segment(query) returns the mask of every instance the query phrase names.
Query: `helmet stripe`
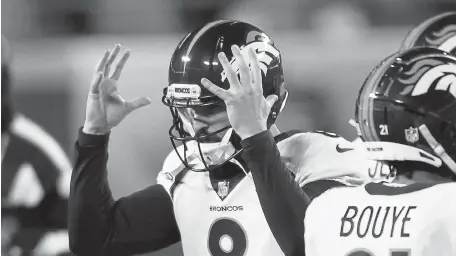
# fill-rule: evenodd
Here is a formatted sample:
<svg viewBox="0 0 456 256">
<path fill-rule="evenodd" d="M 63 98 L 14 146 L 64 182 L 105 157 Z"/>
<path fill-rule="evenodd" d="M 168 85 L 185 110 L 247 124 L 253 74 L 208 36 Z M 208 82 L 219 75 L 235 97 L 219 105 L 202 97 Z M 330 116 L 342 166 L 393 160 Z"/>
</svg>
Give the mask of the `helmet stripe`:
<svg viewBox="0 0 456 256">
<path fill-rule="evenodd" d="M 188 49 L 186 53 L 186 56 L 190 56 L 189 55 L 192 49 L 197 42 L 205 33 L 205 32 L 214 27 L 221 24 L 230 22 L 232 21 L 226 20 L 219 20 L 217 21 L 216 21 L 208 23 L 199 30 L 192 39 L 192 40 L 189 45 Z"/>
</svg>

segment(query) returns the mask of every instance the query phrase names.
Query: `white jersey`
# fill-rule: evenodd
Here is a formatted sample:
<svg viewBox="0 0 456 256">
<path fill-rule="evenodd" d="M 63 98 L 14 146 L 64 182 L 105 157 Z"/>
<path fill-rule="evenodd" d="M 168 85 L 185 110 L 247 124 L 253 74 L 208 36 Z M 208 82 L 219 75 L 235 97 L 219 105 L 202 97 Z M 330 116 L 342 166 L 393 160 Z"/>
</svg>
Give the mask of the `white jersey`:
<svg viewBox="0 0 456 256">
<path fill-rule="evenodd" d="M 374 256 L 451 256 L 456 255 L 456 190 L 456 183 L 449 183 L 437 185 L 430 185 L 418 184 L 406 186 L 390 183 L 370 183 L 364 186 L 354 187 L 341 187 L 330 189 L 315 199 L 308 208 L 304 222 L 306 230 L 305 236 L 306 248 L 306 255 L 313 256 L 355 256 L 359 255 Z"/>
<path fill-rule="evenodd" d="M 284 255 L 267 224 L 251 177 L 245 178 L 237 184 L 233 191 L 222 200 L 219 196 L 220 192 L 214 190 L 209 179 L 208 172 L 195 172 L 189 171 L 175 191 L 173 198 L 175 216 L 180 232 L 184 255 L 211 255 L 215 256 L 222 255 L 244 255 L 248 256 L 263 255 Z"/>
<path fill-rule="evenodd" d="M 184 255 L 209 256 L 231 255 L 236 256 L 279 256 L 284 254 L 269 227 L 262 209 L 251 174 L 246 175 L 236 184 L 231 180 L 216 181 L 212 180 L 209 172 L 202 172 L 186 171 L 174 150 L 164 162 L 163 169 L 159 174 L 157 180 L 169 193 L 173 202 L 175 216 L 180 232 Z M 242 168 L 236 161 L 230 161 L 235 164 Z"/>
<path fill-rule="evenodd" d="M 230 180 L 220 181 L 215 185 L 211 180 L 208 172 L 200 172 L 186 171 L 174 150 L 166 159 L 157 180 L 169 193 L 173 201 L 176 220 L 180 230 L 184 254 L 201 256 L 208 255 L 225 255 L 231 251 L 233 256 L 241 255 L 250 256 L 284 255 L 270 230 L 259 201 L 251 174 L 244 178 L 233 188 L 233 184 Z M 315 133 L 299 133 L 295 132 L 282 134 L 275 138 L 282 157 L 291 171 L 296 174 L 296 179 L 301 185 L 321 179 L 347 180 L 356 184 L 363 184 L 370 181 L 366 168 L 367 164 L 366 160 L 351 148 L 351 143 L 340 137 L 335 137 L 331 134 Z M 232 191 L 228 192 L 231 187 Z"/>
</svg>

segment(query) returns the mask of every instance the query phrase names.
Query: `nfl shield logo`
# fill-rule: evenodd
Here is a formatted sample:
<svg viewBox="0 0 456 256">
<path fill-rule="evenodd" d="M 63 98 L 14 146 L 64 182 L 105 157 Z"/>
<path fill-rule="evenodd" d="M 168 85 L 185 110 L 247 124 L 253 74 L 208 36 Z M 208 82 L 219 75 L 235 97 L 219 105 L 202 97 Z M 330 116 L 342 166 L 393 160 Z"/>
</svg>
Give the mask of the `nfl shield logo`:
<svg viewBox="0 0 456 256">
<path fill-rule="evenodd" d="M 218 182 L 218 191 L 217 193 L 219 197 L 224 198 L 228 195 L 229 187 L 229 181 L 220 181 L 222 182 Z"/>
<path fill-rule="evenodd" d="M 409 129 L 405 129 L 405 137 L 406 141 L 411 142 L 409 143 L 414 143 L 418 141 L 419 139 L 419 133 L 417 128 L 410 127 Z"/>
</svg>

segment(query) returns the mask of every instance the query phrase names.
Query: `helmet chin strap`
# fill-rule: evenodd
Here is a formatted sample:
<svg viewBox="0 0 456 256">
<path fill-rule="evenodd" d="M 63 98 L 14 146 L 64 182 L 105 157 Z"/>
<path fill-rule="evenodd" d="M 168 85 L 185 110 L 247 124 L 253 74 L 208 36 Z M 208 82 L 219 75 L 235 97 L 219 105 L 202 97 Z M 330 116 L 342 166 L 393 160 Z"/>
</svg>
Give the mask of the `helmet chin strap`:
<svg viewBox="0 0 456 256">
<path fill-rule="evenodd" d="M 355 128 L 357 133 L 358 137 L 361 137 L 362 136 L 361 131 L 359 125 L 354 119 L 350 119 L 349 122 L 349 124 Z"/>
<path fill-rule="evenodd" d="M 218 164 L 224 162 L 234 154 L 236 150 L 230 140 L 234 132 L 233 127 L 227 130 L 220 143 L 200 143 L 201 154 L 200 154 L 197 142 L 193 142 L 189 148 L 189 159 L 191 159 L 191 165 L 194 165 L 200 168 L 206 168 L 209 166 Z M 231 159 L 230 161 L 237 165 L 245 173 L 247 177 L 251 178 L 247 172 L 241 164 L 235 159 Z M 204 157 L 204 159 L 201 158 Z"/>
<path fill-rule="evenodd" d="M 433 150 L 436 155 L 445 163 L 452 172 L 456 174 L 456 163 L 448 154 L 440 143 L 438 143 L 425 124 L 423 124 L 418 127 L 418 129 L 427 142 Z"/>
<path fill-rule="evenodd" d="M 199 146 L 197 141 L 193 141 L 189 144 L 189 148 L 187 153 L 190 160 L 190 155 L 193 160 L 193 164 L 200 165 L 200 164 L 205 168 L 205 164 L 209 166 L 218 164 L 225 161 L 227 159 L 235 152 L 235 147 L 231 144 L 230 139 L 234 130 L 231 128 L 226 131 L 226 132 L 221 141 L 216 143 L 199 143 Z M 200 151 L 201 149 L 201 155 Z"/>
</svg>

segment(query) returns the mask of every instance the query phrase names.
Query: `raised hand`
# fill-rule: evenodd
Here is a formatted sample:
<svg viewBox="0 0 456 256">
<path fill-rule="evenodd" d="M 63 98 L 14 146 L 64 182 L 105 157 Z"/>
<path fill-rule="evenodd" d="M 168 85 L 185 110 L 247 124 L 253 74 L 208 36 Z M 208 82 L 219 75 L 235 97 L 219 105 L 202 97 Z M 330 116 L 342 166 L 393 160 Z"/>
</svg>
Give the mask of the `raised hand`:
<svg viewBox="0 0 456 256">
<path fill-rule="evenodd" d="M 243 139 L 250 137 L 263 131 L 267 130 L 267 120 L 271 109 L 273 105 L 278 98 L 276 95 L 271 95 L 266 98 L 263 96 L 262 77 L 256 52 L 251 47 L 248 52 L 248 59 L 242 55 L 238 46 L 232 45 L 231 49 L 235 58 L 237 59 L 239 66 L 240 79 L 238 79 L 235 69 L 230 64 L 225 54 L 222 52 L 218 54 L 219 60 L 225 72 L 230 85 L 229 90 L 225 90 L 217 86 L 204 77 L 201 82 L 206 88 L 224 101 L 226 105 L 228 117 L 231 124 L 236 133 Z"/>
<path fill-rule="evenodd" d="M 140 97 L 127 101 L 122 98 L 118 92 L 118 81 L 122 71 L 130 55 L 130 50 L 125 51 L 121 58 L 117 63 L 110 77 L 110 72 L 111 66 L 118 55 L 121 48 L 120 44 L 116 44 L 112 50 L 106 50 L 104 55 L 98 64 L 95 70 L 92 81 L 90 91 L 88 95 L 86 107 L 86 115 L 83 132 L 89 134 L 99 135 L 108 133 L 111 129 L 119 124 L 131 112 L 139 108 L 150 104 L 151 100 L 146 97 Z"/>
</svg>

